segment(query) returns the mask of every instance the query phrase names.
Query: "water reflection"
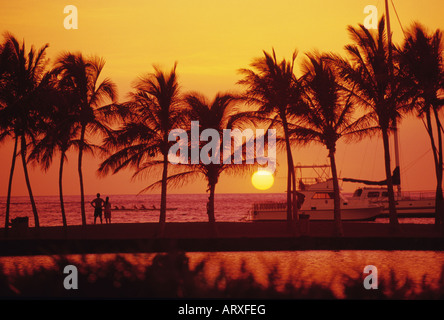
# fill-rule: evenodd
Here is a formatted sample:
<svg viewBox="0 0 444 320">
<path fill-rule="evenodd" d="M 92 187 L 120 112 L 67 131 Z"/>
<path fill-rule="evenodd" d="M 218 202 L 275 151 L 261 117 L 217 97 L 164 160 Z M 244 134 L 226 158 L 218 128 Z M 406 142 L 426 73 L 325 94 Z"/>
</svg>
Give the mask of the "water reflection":
<svg viewBox="0 0 444 320">
<path fill-rule="evenodd" d="M 240 252 L 188 253 L 190 269 L 194 269 L 201 261 L 205 260 L 205 267 L 203 271 L 209 284 L 215 283 L 217 277 L 223 273 L 232 279 L 240 278 L 248 274 L 252 275 L 256 282 L 266 287 L 272 281 L 275 288 L 283 291 L 285 284 L 290 283 L 296 286 L 318 284 L 331 289 L 340 298 L 342 294 L 344 282 L 347 277 L 358 279 L 363 276 L 363 270 L 366 265 L 373 265 L 377 267 L 379 279 L 389 280 L 393 276 L 402 284 L 407 278 L 416 286 L 425 285 L 439 285 L 442 268 L 444 264 L 444 253 L 435 251 L 349 251 L 292 251 L 270 252 Z M 19 274 L 29 274 L 42 267 L 48 269 L 53 268 L 56 264 L 57 257 L 45 256 L 35 256 L 31 257 L 0 257 L 0 262 L 3 266 L 3 271 L 6 275 Z M 66 257 L 75 264 L 101 267 L 105 262 L 115 260 L 116 254 L 93 254 L 89 255 L 71 255 Z M 149 266 L 156 254 L 120 254 L 142 272 L 145 266 Z"/>
<path fill-rule="evenodd" d="M 366 265 L 375 265 L 378 269 L 378 277 L 389 281 L 394 272 L 395 278 L 403 283 L 408 277 L 417 286 L 423 284 L 424 279 L 427 284 L 438 283 L 444 263 L 444 253 L 433 251 L 295 251 L 282 252 L 223 252 L 207 254 L 203 253 L 193 253 L 189 254 L 192 262 L 196 263 L 202 259 L 207 258 L 209 268 L 207 275 L 209 279 L 217 275 L 222 265 L 231 277 L 239 277 L 242 263 L 245 263 L 245 269 L 253 273 L 257 282 L 267 286 L 270 270 L 276 267 L 279 275 L 277 284 L 282 286 L 286 283 L 303 284 L 309 285 L 315 283 L 331 288 L 340 297 L 346 277 L 359 278 L 363 276 L 363 270 Z"/>
</svg>

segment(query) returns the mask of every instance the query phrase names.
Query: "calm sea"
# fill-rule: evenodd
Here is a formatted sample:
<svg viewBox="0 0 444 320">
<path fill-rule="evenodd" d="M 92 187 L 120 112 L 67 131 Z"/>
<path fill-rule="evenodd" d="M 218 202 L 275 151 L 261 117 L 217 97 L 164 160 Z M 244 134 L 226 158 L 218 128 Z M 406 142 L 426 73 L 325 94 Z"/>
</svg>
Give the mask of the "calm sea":
<svg viewBox="0 0 444 320">
<path fill-rule="evenodd" d="M 227 221 L 232 222 L 248 220 L 250 210 L 255 202 L 270 201 L 287 201 L 284 193 L 256 194 L 215 194 L 215 215 L 217 221 Z M 167 211 L 167 222 L 197 222 L 208 221 L 206 206 L 208 198 L 208 194 L 170 194 L 167 198 L 167 208 L 174 209 Z M 62 219 L 59 198 L 58 196 L 36 196 L 35 200 L 39 216 L 40 226 L 62 226 Z M 160 195 L 156 194 L 132 195 L 103 195 L 102 199 L 109 196 L 112 208 L 118 207 L 127 209 L 140 208 L 144 206 L 148 208 L 160 208 Z M 112 210 L 112 222 L 117 223 L 157 222 L 159 218 L 159 211 Z M 34 227 L 34 218 L 28 196 L 11 197 L 10 218 L 29 216 L 29 226 Z M 68 225 L 81 225 L 80 202 L 80 196 L 65 196 L 64 201 L 67 220 Z M 85 197 L 86 216 L 88 224 L 92 224 L 94 220 L 93 216 L 94 210 L 90 203 L 96 195 L 89 195 Z M 5 222 L 5 215 L 6 197 L 2 196 L 0 200 L 0 226 L 3 227 Z M 400 219 L 400 223 L 433 223 L 433 219 Z M 374 222 L 388 222 L 388 219 L 382 218 Z"/>
<path fill-rule="evenodd" d="M 308 251 L 262 252 L 240 252 L 188 253 L 192 265 L 206 258 L 208 278 L 217 275 L 221 266 L 235 276 L 241 268 L 242 264 L 253 273 L 258 282 L 266 282 L 270 267 L 277 266 L 280 271 L 283 283 L 290 278 L 308 283 L 315 282 L 340 288 L 343 274 L 355 277 L 363 274 L 363 270 L 366 265 L 373 265 L 377 267 L 379 276 L 388 279 L 394 274 L 398 280 L 409 278 L 416 284 L 427 283 L 440 285 L 439 281 L 444 263 L 444 251 L 352 251 L 348 250 L 338 251 L 325 251 L 312 250 Z M 216 194 L 215 203 L 215 213 L 217 221 L 245 221 L 254 202 L 259 201 L 285 201 L 285 194 Z M 173 222 L 207 221 L 206 206 L 208 194 L 172 194 L 168 196 L 167 207 L 178 209 L 167 211 L 167 221 Z M 41 226 L 56 226 L 62 224 L 58 196 L 39 196 L 36 200 Z M 4 257 L 0 258 L 5 273 L 51 265 L 54 260 L 44 256 L 32 257 Z M 112 206 L 131 208 L 143 206 L 147 207 L 160 207 L 160 195 L 109 195 Z M 118 223 L 153 222 L 158 221 L 158 211 L 141 212 L 133 211 L 112 211 L 112 222 Z M 28 197 L 13 197 L 10 212 L 11 217 L 29 216 L 30 226 L 34 225 L 32 212 Z M 65 203 L 68 225 L 81 225 L 80 208 L 80 198 L 76 196 L 65 196 Z M 137 255 L 126 255 L 136 263 L 143 264 L 152 259 L 153 254 L 141 254 Z M 95 196 L 86 196 L 87 222 L 93 223 L 93 208 L 88 204 Z M 89 255 L 90 263 L 98 263 L 104 259 L 112 259 L 115 255 Z M 5 206 L 6 198 L 0 197 L 0 226 L 4 225 Z M 400 222 L 433 223 L 433 219 L 401 219 Z M 388 222 L 387 219 L 377 219 L 376 222 Z"/>
<path fill-rule="evenodd" d="M 259 201 L 285 201 L 285 194 L 215 194 L 215 213 L 217 221 L 242 221 L 247 219 L 249 211 L 252 207 L 253 203 Z M 184 222 L 209 221 L 206 212 L 207 194 L 172 194 L 167 196 L 167 208 L 177 209 L 167 211 L 167 222 Z M 37 196 L 35 200 L 39 216 L 40 226 L 53 226 L 62 225 L 61 209 L 58 196 Z M 116 207 L 131 209 L 135 207 L 139 208 L 143 205 L 147 208 L 160 208 L 160 194 L 144 194 L 142 195 L 101 195 L 102 199 L 109 196 L 112 208 Z M 159 218 L 159 211 L 112 211 L 112 222 L 119 223 L 157 222 Z M 28 216 L 30 226 L 34 226 L 34 220 L 28 196 L 12 197 L 10 211 L 10 218 L 12 219 L 18 216 Z M 81 225 L 80 196 L 65 196 L 64 201 L 68 225 Z M 93 223 L 93 208 L 89 203 L 96 195 L 85 196 L 87 223 Z M 0 197 L 0 224 L 4 225 L 6 197 Z"/>
</svg>

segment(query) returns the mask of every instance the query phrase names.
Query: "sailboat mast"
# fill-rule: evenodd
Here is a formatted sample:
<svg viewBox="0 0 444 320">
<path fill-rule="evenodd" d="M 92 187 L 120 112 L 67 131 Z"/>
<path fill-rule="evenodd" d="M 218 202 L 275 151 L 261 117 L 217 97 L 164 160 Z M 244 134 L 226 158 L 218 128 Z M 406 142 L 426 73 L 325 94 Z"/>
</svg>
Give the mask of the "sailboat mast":
<svg viewBox="0 0 444 320">
<path fill-rule="evenodd" d="M 390 22 L 390 18 L 388 0 L 385 0 L 386 21 L 387 29 L 388 48 L 389 58 L 388 56 L 389 62 L 389 71 L 391 79 L 392 81 L 393 73 L 393 67 L 392 44 L 392 35 Z M 395 161 L 395 165 L 396 167 L 400 167 L 399 151 L 399 141 L 397 125 L 396 121 L 395 119 L 394 126 L 394 141 Z M 401 194 L 401 184 L 397 184 L 397 191 L 399 197 Z"/>
</svg>

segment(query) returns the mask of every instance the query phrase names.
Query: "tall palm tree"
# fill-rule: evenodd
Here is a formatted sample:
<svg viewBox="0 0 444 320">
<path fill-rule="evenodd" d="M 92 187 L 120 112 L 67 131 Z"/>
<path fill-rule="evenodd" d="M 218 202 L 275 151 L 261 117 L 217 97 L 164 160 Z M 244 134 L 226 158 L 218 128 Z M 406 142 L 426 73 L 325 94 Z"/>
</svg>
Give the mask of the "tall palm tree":
<svg viewBox="0 0 444 320">
<path fill-rule="evenodd" d="M 442 187 L 443 179 L 443 156 L 442 133 L 442 124 L 439 117 L 439 112 L 444 103 L 441 92 L 444 87 L 444 49 L 442 39 L 442 32 L 437 30 L 431 34 L 420 24 L 414 23 L 408 32 L 403 44 L 401 54 L 401 67 L 405 72 L 408 78 L 412 80 L 412 91 L 417 94 L 417 105 L 418 115 L 425 120 L 424 124 L 430 139 L 433 154 L 437 183 L 436 188 L 435 207 L 436 205 L 435 224 L 440 226 L 444 221 L 444 214 L 443 191 Z M 436 121 L 434 126 L 432 122 L 432 115 Z"/>
<path fill-rule="evenodd" d="M 185 100 L 190 109 L 190 121 L 199 121 L 199 138 L 205 129 L 215 129 L 219 135 L 219 137 L 223 137 L 223 129 L 226 129 L 229 122 L 230 106 L 233 100 L 231 95 L 217 95 L 213 101 L 209 102 L 204 96 L 195 93 L 187 96 Z M 207 191 L 209 192 L 209 196 L 207 206 L 207 214 L 210 223 L 215 223 L 214 205 L 215 195 L 215 189 L 221 173 L 229 166 L 222 159 L 222 152 L 218 154 L 211 154 L 211 156 L 218 157 L 218 163 L 211 162 L 207 164 L 200 159 L 199 163 L 195 165 L 195 170 L 204 175 L 207 181 Z M 223 150 L 221 141 L 220 139 L 218 144 L 219 150 Z M 202 151 L 202 142 L 199 145 L 199 151 Z"/>
<path fill-rule="evenodd" d="M 5 43 L 0 43 L 0 89 L 2 94 L 4 94 L 4 89 L 7 84 L 8 76 L 8 72 L 10 53 L 7 46 L 6 47 L 6 40 Z M 5 221 L 5 231 L 8 230 L 10 201 L 13 175 L 14 170 L 17 151 L 17 139 L 14 139 L 13 157 L 12 158 L 10 173 L 8 184 L 8 190 L 6 206 Z M 3 143 L 8 137 L 12 135 L 9 119 L 6 122 L 4 118 L 0 118 L 0 143 Z M 6 107 L 6 101 L 0 96 L 0 109 L 2 113 Z"/>
<path fill-rule="evenodd" d="M 58 182 L 59 186 L 59 194 L 63 227 L 67 225 L 63 194 L 63 175 L 64 163 L 66 162 L 68 150 L 73 146 L 78 146 L 79 142 L 78 137 L 80 128 L 77 124 L 78 119 L 76 110 L 74 105 L 70 103 L 71 100 L 69 92 L 63 92 L 57 88 L 58 81 L 53 78 L 52 85 L 52 92 L 48 93 L 52 96 L 52 104 L 53 108 L 50 113 L 47 121 L 41 133 L 41 136 L 36 143 L 30 155 L 30 159 L 39 163 L 44 171 L 47 171 L 51 165 L 53 159 L 56 152 L 60 153 L 59 176 Z"/>
<path fill-rule="evenodd" d="M 108 77 L 99 83 L 99 79 L 105 63 L 103 59 L 94 57 L 87 59 L 80 53 L 63 53 L 57 60 L 54 68 L 54 72 L 57 76 L 59 81 L 58 85 L 61 90 L 69 95 L 72 103 L 76 109 L 76 115 L 80 133 L 78 141 L 78 170 L 80 186 L 81 206 L 82 225 L 86 225 L 86 221 L 82 164 L 84 151 L 90 147 L 87 137 L 90 133 L 102 133 L 109 134 L 111 130 L 107 125 L 106 113 L 104 111 L 110 109 L 101 105 L 106 101 L 115 101 L 117 97 L 117 90 L 115 85 Z"/>
<path fill-rule="evenodd" d="M 335 232 L 337 236 L 342 236 L 343 232 L 340 209 L 340 194 L 335 155 L 337 141 L 344 136 L 349 138 L 353 135 L 357 135 L 363 132 L 363 128 L 369 127 L 369 118 L 367 114 L 356 119 L 354 114 L 355 108 L 352 98 L 352 94 L 344 90 L 339 78 L 335 72 L 335 68 L 331 64 L 330 56 L 315 54 L 308 54 L 308 60 L 304 65 L 304 74 L 302 77 L 303 92 L 302 96 L 303 102 L 302 106 L 298 106 L 299 111 L 302 107 L 304 112 L 299 118 L 300 121 L 289 130 L 292 137 L 296 138 L 296 142 L 317 142 L 326 146 L 330 160 L 334 194 L 334 210 Z"/>
<path fill-rule="evenodd" d="M 204 176 L 207 183 L 207 191 L 209 194 L 207 205 L 207 213 L 209 222 L 212 226 L 212 230 L 216 233 L 215 200 L 215 191 L 219 178 L 222 173 L 246 173 L 254 169 L 257 165 L 255 156 L 247 152 L 248 142 L 246 141 L 254 142 L 254 137 L 246 138 L 244 142 L 238 142 L 238 144 L 230 145 L 231 149 L 224 145 L 223 138 L 225 129 L 232 129 L 232 117 L 236 114 L 235 103 L 237 100 L 232 94 L 218 94 L 211 102 L 204 96 L 198 93 L 191 93 L 184 98 L 187 110 L 182 112 L 188 123 L 187 131 L 188 135 L 187 154 L 186 161 L 182 161 L 180 165 L 190 169 L 168 177 L 168 181 L 183 183 L 199 175 Z M 207 142 L 202 141 L 201 134 L 207 129 L 211 130 L 215 134 L 207 137 L 210 141 L 212 148 L 208 147 Z M 240 154 L 241 161 L 235 161 L 236 154 Z M 196 153 L 199 153 L 199 159 L 196 159 Z M 196 144 L 196 139 L 200 140 Z M 195 123 L 196 127 L 192 127 Z"/>
<path fill-rule="evenodd" d="M 106 147 L 115 152 L 102 163 L 98 171 L 105 175 L 111 170 L 115 173 L 126 167 L 132 167 L 136 169 L 135 175 L 139 175 L 162 165 L 161 201 L 159 221 L 161 233 L 164 227 L 166 216 L 168 163 L 168 154 L 169 148 L 172 143 L 168 141 L 168 136 L 171 130 L 182 126 L 183 118 L 180 113 L 180 94 L 176 71 L 176 64 L 168 74 L 156 67 L 154 72 L 138 80 L 135 84 L 135 92 L 130 94 L 130 101 L 120 106 L 122 115 L 126 115 L 125 123 L 123 127 L 116 131 L 107 139 Z M 154 159 L 158 154 L 162 159 Z M 150 189 L 146 187 L 142 192 Z"/>
<path fill-rule="evenodd" d="M 282 125 L 286 149 L 287 161 L 287 220 L 290 224 L 293 219 L 297 220 L 296 181 L 294 169 L 294 165 L 289 136 L 289 110 L 292 109 L 292 116 L 294 116 L 296 108 L 292 106 L 298 105 L 300 98 L 300 89 L 297 78 L 294 73 L 294 65 L 297 55 L 297 51 L 294 52 L 290 61 L 284 59 L 279 62 L 273 49 L 272 54 L 265 52 L 263 57 L 255 59 L 251 65 L 254 70 L 246 69 L 239 70 L 245 76 L 238 83 L 246 86 L 245 97 L 246 101 L 258 107 L 257 112 L 248 114 L 247 116 L 260 119 L 266 118 L 273 119 L 277 118 Z"/>
<path fill-rule="evenodd" d="M 389 205 L 389 218 L 391 230 L 397 232 L 399 225 L 396 212 L 389 146 L 389 133 L 395 126 L 400 117 L 409 95 L 407 88 L 402 82 L 399 76 L 400 71 L 396 64 L 392 64 L 389 58 L 389 52 L 386 37 L 384 18 L 383 16 L 378 23 L 378 29 L 375 33 L 360 25 L 358 29 L 349 25 L 348 30 L 355 43 L 346 46 L 345 48 L 351 60 L 336 58 L 337 66 L 341 68 L 341 75 L 350 86 L 355 88 L 357 102 L 373 112 L 382 136 L 384 151 L 385 175 L 386 173 Z"/>
<path fill-rule="evenodd" d="M 6 227 L 9 222 L 9 209 L 13 175 L 18 146 L 20 146 L 20 154 L 22 161 L 26 184 L 32 208 L 35 223 L 35 227 L 40 227 L 39 218 L 32 191 L 27 165 L 27 152 L 29 143 L 35 140 L 35 136 L 44 118 L 42 115 L 44 95 L 42 93 L 46 84 L 45 67 L 46 67 L 45 52 L 48 46 L 47 44 L 36 51 L 33 46 L 27 53 L 24 41 L 20 44 L 18 40 L 12 35 L 7 32 L 2 48 L 2 61 L 0 87 L 0 126 L 2 129 L 2 137 L 11 136 L 14 140 L 14 148 L 9 180 L 5 220 Z"/>
</svg>

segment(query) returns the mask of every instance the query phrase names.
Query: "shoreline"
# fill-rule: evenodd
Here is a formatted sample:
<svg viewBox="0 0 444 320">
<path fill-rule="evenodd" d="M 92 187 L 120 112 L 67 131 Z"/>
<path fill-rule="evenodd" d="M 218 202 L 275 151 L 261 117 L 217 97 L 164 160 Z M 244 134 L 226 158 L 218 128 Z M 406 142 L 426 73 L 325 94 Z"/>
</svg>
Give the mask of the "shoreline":
<svg viewBox="0 0 444 320">
<path fill-rule="evenodd" d="M 8 229 L 7 236 L 4 228 L 0 229 L 0 256 L 76 254 L 156 252 L 181 251 L 209 252 L 214 251 L 258 251 L 327 250 L 444 250 L 444 237 L 433 224 L 400 224 L 399 233 L 391 234 L 388 223 L 343 222 L 344 237 L 333 236 L 333 221 L 310 221 L 308 225 L 301 225 L 299 229 L 289 229 L 286 221 L 263 221 L 259 222 L 216 222 L 217 235 L 208 222 L 169 222 L 165 224 L 163 235 L 159 236 L 159 223 L 126 223 L 66 226 L 66 228 L 60 226 L 33 228 L 35 227 Z"/>
</svg>

